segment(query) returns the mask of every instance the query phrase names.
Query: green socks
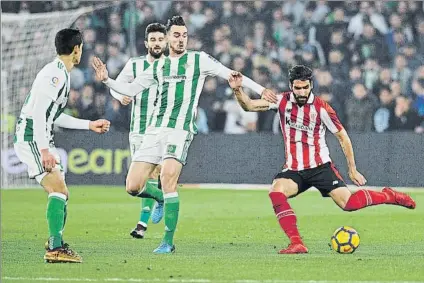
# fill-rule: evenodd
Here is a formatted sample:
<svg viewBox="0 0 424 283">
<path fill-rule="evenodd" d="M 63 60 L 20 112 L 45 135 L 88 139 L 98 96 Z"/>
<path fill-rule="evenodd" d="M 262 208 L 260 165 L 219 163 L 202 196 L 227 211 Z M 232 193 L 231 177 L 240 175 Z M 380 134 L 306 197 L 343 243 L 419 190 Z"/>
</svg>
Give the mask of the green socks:
<svg viewBox="0 0 424 283">
<path fill-rule="evenodd" d="M 143 198 L 152 198 L 157 201 L 159 202 L 163 202 L 164 201 L 163 192 L 159 189 L 158 188 L 158 182 L 154 180 L 150 179 L 146 182 L 146 184 L 141 193 L 140 193 L 136 196 Z"/>
<path fill-rule="evenodd" d="M 155 204 L 155 200 L 151 198 L 143 198 L 141 202 L 142 209 L 140 215 L 140 221 L 146 228 L 147 226 L 147 224 L 152 212 L 154 204 Z M 147 183 L 152 186 L 156 186 L 157 188 L 158 182 L 152 179 L 149 179 Z"/>
<path fill-rule="evenodd" d="M 63 223 L 62 232 L 64 231 L 67 217 L 67 201 L 65 202 L 64 211 L 64 219 Z"/>
<path fill-rule="evenodd" d="M 163 239 L 163 243 L 164 242 L 172 246 L 173 244 L 173 240 L 178 220 L 179 210 L 179 205 L 180 205 L 178 193 L 176 192 L 172 192 L 174 193 L 168 193 L 164 195 L 165 209 L 164 207 L 165 229 L 165 234 Z"/>
<path fill-rule="evenodd" d="M 48 227 L 49 231 L 49 249 L 57 248 L 62 246 L 62 230 L 64 226 L 65 211 L 66 201 L 66 197 L 64 194 L 55 192 L 48 195 L 47 216 Z"/>
</svg>

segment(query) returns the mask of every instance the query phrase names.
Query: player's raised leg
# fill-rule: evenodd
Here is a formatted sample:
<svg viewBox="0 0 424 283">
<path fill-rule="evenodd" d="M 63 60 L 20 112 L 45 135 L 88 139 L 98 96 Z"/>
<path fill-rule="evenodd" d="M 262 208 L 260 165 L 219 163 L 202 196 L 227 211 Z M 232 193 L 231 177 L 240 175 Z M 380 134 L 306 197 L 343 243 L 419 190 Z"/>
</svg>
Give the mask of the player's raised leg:
<svg viewBox="0 0 424 283">
<path fill-rule="evenodd" d="M 388 204 L 402 206 L 411 209 L 415 209 L 415 201 L 411 197 L 406 194 L 399 192 L 387 187 L 383 188 L 381 192 L 365 189 L 361 189 L 353 193 L 351 193 L 347 187 L 340 187 L 330 192 L 329 194 L 339 207 L 346 211 L 354 211 L 370 206 L 384 204 Z"/>
<path fill-rule="evenodd" d="M 281 178 L 281 174 L 285 174 L 280 172 L 273 181 L 272 187 L 269 194 L 276 216 L 281 227 L 291 242 L 287 248 L 279 251 L 280 254 L 288 254 L 307 253 L 308 251 L 304 245 L 299 233 L 297 226 L 297 220 L 296 215 L 287 200 L 291 197 L 297 195 L 299 191 L 299 186 L 293 179 Z"/>
<path fill-rule="evenodd" d="M 68 245 L 63 244 L 62 234 L 65 222 L 66 204 L 68 196 L 68 190 L 60 170 L 55 169 L 43 177 L 40 183 L 48 194 L 48 198 L 47 213 L 46 213 L 49 231 L 48 248 L 46 251 L 44 258 L 47 262 L 55 263 L 56 262 L 73 262 L 78 263 L 82 262 L 82 258 L 75 252 L 70 249 Z"/>
<path fill-rule="evenodd" d="M 171 253 L 175 251 L 174 240 L 174 236 L 178 221 L 180 203 L 178 194 L 177 189 L 177 184 L 183 165 L 183 164 L 176 160 L 172 158 L 167 158 L 163 163 L 161 174 L 162 189 L 164 193 L 165 215 L 165 233 L 162 241 L 158 248 L 154 249 L 154 253 L 159 254 Z"/>
<path fill-rule="evenodd" d="M 141 208 L 140 217 L 138 222 L 135 228 L 131 231 L 130 235 L 135 238 L 141 239 L 144 238 L 145 232 L 147 230 L 148 222 L 152 213 L 153 208 L 156 202 L 153 198 L 141 198 Z M 160 166 L 157 166 L 150 175 L 146 185 L 149 186 L 159 187 L 159 182 Z"/>
</svg>

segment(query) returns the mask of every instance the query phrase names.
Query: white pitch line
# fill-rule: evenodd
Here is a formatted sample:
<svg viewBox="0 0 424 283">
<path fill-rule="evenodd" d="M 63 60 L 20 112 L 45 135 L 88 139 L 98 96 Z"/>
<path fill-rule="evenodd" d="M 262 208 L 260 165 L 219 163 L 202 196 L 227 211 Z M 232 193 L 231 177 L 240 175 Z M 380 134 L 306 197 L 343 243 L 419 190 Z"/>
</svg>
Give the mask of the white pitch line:
<svg viewBox="0 0 424 283">
<path fill-rule="evenodd" d="M 151 279 L 133 278 L 105 278 L 101 279 L 87 278 L 66 278 L 44 277 L 2 277 L 3 280 L 19 281 L 24 281 L 28 282 L 35 281 L 60 281 L 87 282 L 155 282 L 182 283 L 209 283 L 213 282 L 238 283 L 424 283 L 423 281 L 343 281 L 321 280 L 233 280 L 189 279 L 163 279 L 155 278 Z"/>
</svg>

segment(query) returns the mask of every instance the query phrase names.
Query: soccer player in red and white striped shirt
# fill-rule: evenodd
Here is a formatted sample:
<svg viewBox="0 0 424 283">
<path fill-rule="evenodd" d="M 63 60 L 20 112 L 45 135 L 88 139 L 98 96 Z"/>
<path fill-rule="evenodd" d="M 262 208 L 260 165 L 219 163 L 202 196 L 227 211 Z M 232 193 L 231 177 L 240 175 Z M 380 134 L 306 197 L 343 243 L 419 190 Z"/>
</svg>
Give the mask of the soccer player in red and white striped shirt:
<svg viewBox="0 0 424 283">
<path fill-rule="evenodd" d="M 407 195 L 386 187 L 380 192 L 364 189 L 351 193 L 330 158 L 325 138 L 326 129 L 330 130 L 338 139 L 345 155 L 349 170 L 349 177 L 356 186 L 365 186 L 366 180 L 362 174 L 357 171 L 352 146 L 350 139 L 331 106 L 312 93 L 312 69 L 302 65 L 297 65 L 289 70 L 290 92 L 283 93 L 276 98 L 271 96 L 264 99 L 251 100 L 243 91 L 241 87 L 242 75 L 234 71 L 229 78 L 229 83 L 239 103 L 245 111 L 266 111 L 270 109 L 278 110 L 283 138 L 284 137 L 286 162 L 282 171 L 275 176 L 269 195 L 276 215 L 280 225 L 290 240 L 289 247 L 278 252 L 282 254 L 308 253 L 308 251 L 298 232 L 296 215 L 287 200 L 305 191 L 311 187 L 316 187 L 321 193 L 323 197 L 331 197 L 337 205 L 345 211 L 354 211 L 371 205 L 388 204 L 403 206 L 410 209 L 415 209 L 415 201 Z"/>
</svg>

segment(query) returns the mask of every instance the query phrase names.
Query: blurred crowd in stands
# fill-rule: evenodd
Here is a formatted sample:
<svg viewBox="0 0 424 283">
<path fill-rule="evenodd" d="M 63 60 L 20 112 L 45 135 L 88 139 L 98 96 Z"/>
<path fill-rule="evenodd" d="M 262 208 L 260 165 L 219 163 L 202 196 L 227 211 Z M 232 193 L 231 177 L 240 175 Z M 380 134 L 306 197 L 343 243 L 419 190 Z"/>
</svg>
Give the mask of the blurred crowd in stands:
<svg viewBox="0 0 424 283">
<path fill-rule="evenodd" d="M 228 67 L 241 72 L 255 81 L 277 92 L 288 91 L 287 71 L 293 64 L 303 64 L 313 68 L 315 77 L 313 92 L 332 105 L 347 129 L 352 132 L 382 132 L 401 130 L 424 132 L 424 6 L 422 1 L 302 1 L 290 0 L 282 2 L 254 1 L 145 1 L 137 0 L 130 5 L 129 1 L 109 2 L 112 6 L 79 18 L 73 26 L 84 32 L 84 51 L 81 64 L 71 74 L 72 88 L 66 112 L 78 118 L 90 119 L 105 118 L 111 120 L 114 131 L 128 131 L 131 107 L 122 105 L 110 95 L 108 90 L 94 78 L 90 63 L 92 56 L 98 56 L 106 63 L 111 77 L 116 77 L 132 54 L 131 49 L 139 56 L 147 54 L 144 44 L 144 32 L 147 25 L 157 21 L 164 23 L 171 15 L 181 15 L 185 19 L 189 32 L 189 49 L 206 51 Z M 279 132 L 276 112 L 255 113 L 244 112 L 235 101 L 226 81 L 215 78 L 208 78 L 199 101 L 198 123 L 200 133 L 221 132 L 236 134 L 258 131 Z M 34 13 L 77 8 L 82 5 L 99 5 L 99 1 L 60 1 L 18 2 L 2 2 L 3 12 Z M 130 45 L 131 20 L 135 22 L 135 47 Z"/>
</svg>

